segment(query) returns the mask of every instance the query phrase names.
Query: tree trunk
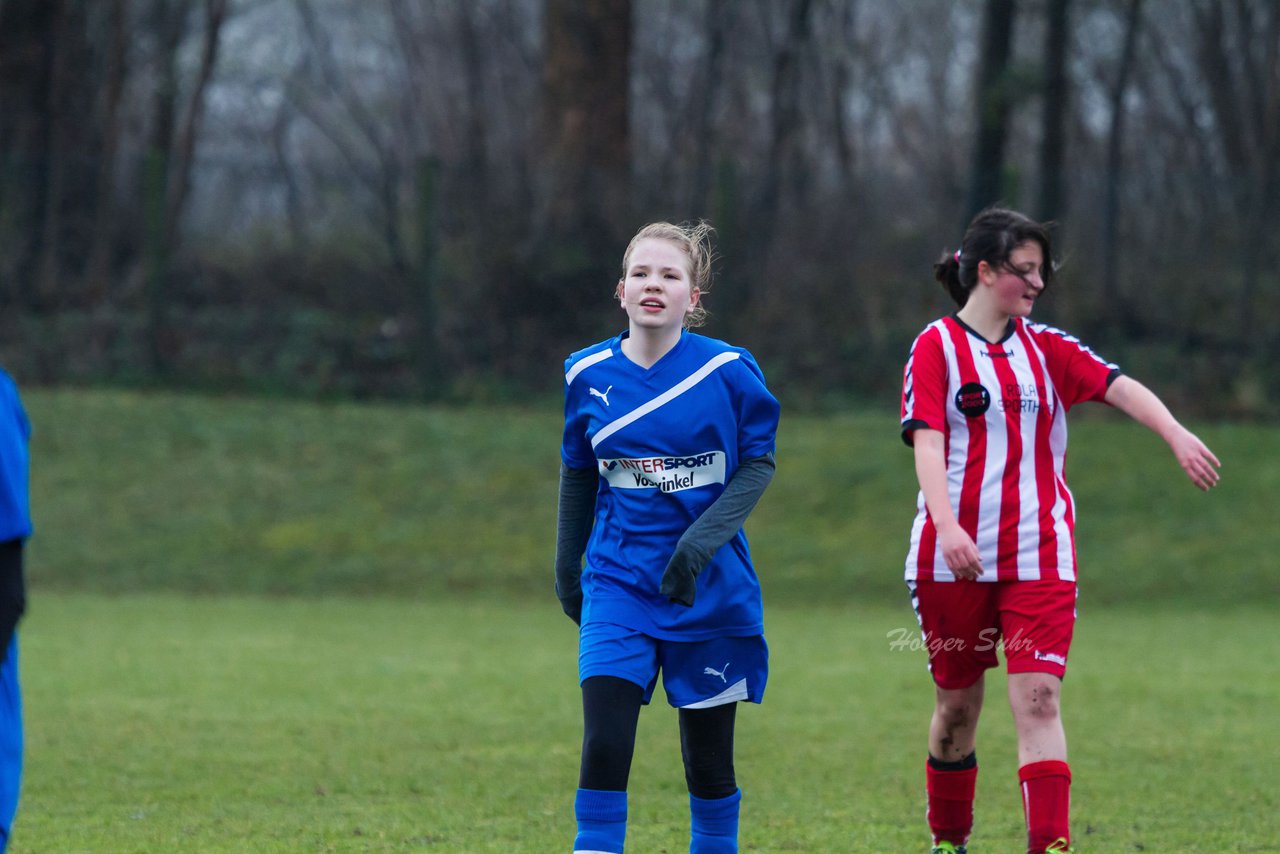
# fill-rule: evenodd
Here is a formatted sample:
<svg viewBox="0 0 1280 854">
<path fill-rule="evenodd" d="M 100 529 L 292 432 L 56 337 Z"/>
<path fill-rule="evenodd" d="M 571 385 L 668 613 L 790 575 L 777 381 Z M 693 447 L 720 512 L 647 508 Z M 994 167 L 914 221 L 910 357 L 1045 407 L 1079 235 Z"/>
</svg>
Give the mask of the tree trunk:
<svg viewBox="0 0 1280 854">
<path fill-rule="evenodd" d="M 1270 6 L 1269 24 L 1260 39 L 1254 4 L 1241 0 L 1235 4 L 1234 33 L 1227 33 L 1222 7 L 1215 3 L 1196 7 L 1201 36 L 1201 67 L 1208 85 L 1222 146 L 1228 154 L 1233 180 L 1235 209 L 1241 222 L 1240 235 L 1241 281 L 1237 314 L 1239 340 L 1252 341 L 1260 326 L 1256 303 L 1266 254 L 1268 236 L 1276 233 L 1275 221 L 1280 215 L 1280 94 L 1280 2 L 1257 4 Z"/>
<path fill-rule="evenodd" d="M 176 227 L 185 209 L 205 107 L 205 94 L 217 64 L 221 38 L 221 30 L 226 18 L 229 0 L 204 0 L 204 30 L 200 64 L 184 112 L 182 124 L 176 130 L 173 157 L 174 174 L 170 178 L 167 204 L 170 227 L 170 241 L 176 234 Z"/>
<path fill-rule="evenodd" d="M 335 121 L 328 111 L 316 108 L 307 97 L 300 98 L 296 106 L 334 146 L 377 203 L 374 212 L 393 270 L 404 280 L 414 266 L 408 254 L 399 191 L 402 168 L 385 138 L 384 121 L 370 111 L 361 97 L 346 85 L 342 69 L 334 56 L 333 40 L 323 27 L 321 18 L 309 0 L 294 0 L 294 6 L 302 23 L 320 83 L 340 102 L 350 120 L 347 124 Z M 404 11 L 398 3 L 389 6 L 397 21 L 404 21 Z M 361 149 L 360 138 L 373 154 L 371 166 L 366 152 Z"/>
<path fill-rule="evenodd" d="M 57 5 L 46 0 L 8 0 L 0 9 L 0 247 L 4 302 L 28 306 L 34 302 L 42 248 L 43 229 L 32 230 L 30 223 L 45 223 L 52 121 L 48 111 L 56 36 Z"/>
<path fill-rule="evenodd" d="M 544 13 L 543 124 L 544 133 L 543 158 L 548 184 L 543 201 L 545 224 L 551 233 L 598 232 L 603 228 L 611 236 L 624 221 L 630 174 L 629 113 L 629 61 L 632 35 L 630 0 L 546 0 Z"/>
<path fill-rule="evenodd" d="M 439 302 L 437 298 L 440 276 L 439 178 L 441 169 L 437 158 L 419 158 L 416 169 L 418 241 L 417 280 L 411 284 L 416 308 L 418 331 L 414 344 L 417 376 L 424 398 L 429 401 L 437 399 L 446 388 L 439 352 Z"/>
<path fill-rule="evenodd" d="M 762 218 L 761 234 L 770 234 L 780 199 L 783 173 L 791 157 L 795 137 L 799 129 L 799 58 L 810 39 L 810 26 L 811 0 L 793 0 L 788 18 L 788 29 L 783 45 L 774 58 L 771 98 L 771 121 L 769 153 L 757 206 L 757 210 Z"/>
<path fill-rule="evenodd" d="M 791 0 L 787 19 L 787 30 L 782 44 L 773 58 L 769 147 L 759 190 L 750 211 L 750 230 L 758 239 L 740 243 L 738 250 L 741 256 L 734 264 L 739 270 L 753 270 L 753 274 L 737 277 L 732 288 L 726 289 L 718 300 L 722 316 L 728 320 L 730 330 L 734 330 L 733 324 L 741 322 L 752 298 L 754 273 L 766 267 L 783 195 L 784 179 L 794 178 L 796 138 L 800 130 L 800 58 L 811 43 L 811 0 Z"/>
<path fill-rule="evenodd" d="M 706 210 L 713 183 L 715 164 L 713 160 L 713 115 L 718 99 L 722 77 L 727 9 L 725 0 L 707 0 L 703 31 L 706 44 L 703 57 L 700 81 L 693 100 L 691 134 L 695 147 L 692 183 L 686 209 L 694 212 Z"/>
<path fill-rule="evenodd" d="M 1040 190 L 1037 216 L 1042 222 L 1060 219 L 1065 212 L 1066 202 L 1063 190 L 1063 167 L 1065 147 L 1065 131 L 1069 101 L 1069 85 L 1066 69 L 1066 58 L 1070 36 L 1069 13 L 1070 0 L 1050 0 L 1047 12 L 1044 52 L 1044 88 L 1041 141 L 1039 164 Z"/>
<path fill-rule="evenodd" d="M 110 50 L 107 63 L 103 111 L 104 115 L 102 151 L 97 165 L 94 220 L 85 272 L 85 281 L 90 302 L 96 304 L 104 302 L 110 294 L 110 271 L 116 212 L 114 186 L 114 174 L 122 131 L 121 104 L 128 59 L 127 0 L 111 0 L 110 17 Z"/>
<path fill-rule="evenodd" d="M 618 276 L 619 263 L 632 222 L 631 198 L 630 98 L 631 0 L 546 0 L 543 13 L 544 46 L 538 147 L 541 179 L 531 230 L 532 236 L 524 263 L 528 272 L 501 284 L 499 297 L 512 367 L 518 371 L 531 361 L 524 354 L 545 353 L 547 345 L 563 346 L 593 327 L 588 318 L 601 317 Z"/>
<path fill-rule="evenodd" d="M 467 207 L 481 223 L 487 222 L 490 199 L 487 150 L 488 130 L 486 124 L 486 103 L 484 77 L 486 67 L 484 50 L 474 17 L 477 13 L 471 4 L 460 4 L 458 11 L 459 29 L 467 96 L 466 115 L 466 130 L 465 179 L 473 203 Z"/>
<path fill-rule="evenodd" d="M 50 5 L 54 8 L 53 38 L 48 47 L 50 54 L 50 82 L 46 106 L 49 124 L 46 181 L 43 193 L 44 200 L 39 259 L 35 287 L 36 303 L 45 308 L 52 308 L 57 298 L 62 250 L 63 207 L 67 184 L 68 132 L 69 78 L 68 67 L 73 39 L 70 11 L 65 0 L 51 0 Z"/>
<path fill-rule="evenodd" d="M 845 0 L 840 21 L 841 39 L 844 49 L 835 64 L 835 80 L 832 89 L 832 103 L 833 131 L 841 184 L 842 194 L 854 205 L 856 159 L 857 153 L 852 134 L 846 119 L 847 105 L 855 86 L 852 57 L 857 50 L 857 0 Z"/>
<path fill-rule="evenodd" d="M 1010 68 L 1012 36 L 1016 8 L 1014 0 L 987 0 L 984 13 L 981 66 L 976 101 L 978 123 L 975 142 L 970 190 L 966 213 L 966 223 L 981 210 L 1003 200 L 1003 170 L 1008 118 L 1012 99 Z"/>
<path fill-rule="evenodd" d="M 170 264 L 176 231 L 172 215 L 176 192 L 173 186 L 174 155 L 178 133 L 177 124 L 179 88 L 177 55 L 185 29 L 186 3 L 181 0 L 155 0 L 149 19 L 155 26 L 159 80 L 154 96 L 151 134 L 144 162 L 144 235 L 145 299 L 147 322 L 147 344 L 151 370 L 156 376 L 165 376 L 169 370 L 169 355 L 166 343 L 166 330 L 168 325 Z"/>
<path fill-rule="evenodd" d="M 1120 325 L 1131 333 L 1136 332 L 1137 316 L 1125 283 L 1118 270 L 1119 226 L 1121 212 L 1120 189 L 1124 179 L 1123 144 L 1125 125 L 1125 109 L 1124 102 L 1134 62 L 1138 34 L 1141 27 L 1142 0 L 1128 0 L 1123 47 L 1111 93 L 1111 120 L 1108 138 L 1106 177 L 1102 217 L 1101 254 L 1102 266 L 1100 304 L 1113 303 L 1118 307 L 1115 316 Z"/>
</svg>

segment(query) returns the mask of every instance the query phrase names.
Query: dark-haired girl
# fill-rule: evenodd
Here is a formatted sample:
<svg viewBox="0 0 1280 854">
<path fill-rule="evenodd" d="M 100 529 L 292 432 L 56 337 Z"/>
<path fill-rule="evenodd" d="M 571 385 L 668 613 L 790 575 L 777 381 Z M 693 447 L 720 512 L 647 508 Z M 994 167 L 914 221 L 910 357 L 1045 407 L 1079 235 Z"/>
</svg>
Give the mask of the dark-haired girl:
<svg viewBox="0 0 1280 854">
<path fill-rule="evenodd" d="M 1018 740 L 1019 778 L 1028 832 L 1028 853 L 1069 851 L 1069 765 L 1058 701 L 1074 627 L 1076 595 L 1075 506 L 1064 476 L 1068 409 L 1081 401 L 1100 401 L 1116 407 L 1163 438 L 1193 484 L 1206 491 L 1217 482 L 1219 461 L 1197 437 L 1182 426 L 1156 395 L 1067 333 L 1026 319 L 1054 276 L 1048 228 L 1012 210 L 987 209 L 971 221 L 960 248 L 934 265 L 935 276 L 960 306 L 958 312 L 930 323 L 916 339 L 904 371 L 901 436 L 913 448 L 920 492 L 906 565 L 906 579 L 927 647 L 937 697 L 928 736 L 927 813 L 934 852 L 963 852 L 972 826 L 977 766 L 975 743 L 986 670 L 997 665 L 996 646 L 1004 646 L 1010 701 Z"/>
</svg>

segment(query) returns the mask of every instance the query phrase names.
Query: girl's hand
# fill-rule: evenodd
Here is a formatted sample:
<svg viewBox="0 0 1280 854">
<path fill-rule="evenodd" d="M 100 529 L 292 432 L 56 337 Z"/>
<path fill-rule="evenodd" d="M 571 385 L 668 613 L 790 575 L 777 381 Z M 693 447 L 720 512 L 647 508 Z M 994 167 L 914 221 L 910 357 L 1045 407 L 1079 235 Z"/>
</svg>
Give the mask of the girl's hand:
<svg viewBox="0 0 1280 854">
<path fill-rule="evenodd" d="M 1217 468 L 1221 465 L 1218 459 L 1198 437 L 1180 426 L 1168 442 L 1178 462 L 1192 482 L 1203 491 L 1207 491 L 1217 484 L 1220 476 Z"/>
<path fill-rule="evenodd" d="M 974 580 L 983 573 L 980 553 L 973 540 L 959 525 L 954 525 L 938 532 L 939 542 L 945 560 L 949 569 L 961 580 Z"/>
</svg>

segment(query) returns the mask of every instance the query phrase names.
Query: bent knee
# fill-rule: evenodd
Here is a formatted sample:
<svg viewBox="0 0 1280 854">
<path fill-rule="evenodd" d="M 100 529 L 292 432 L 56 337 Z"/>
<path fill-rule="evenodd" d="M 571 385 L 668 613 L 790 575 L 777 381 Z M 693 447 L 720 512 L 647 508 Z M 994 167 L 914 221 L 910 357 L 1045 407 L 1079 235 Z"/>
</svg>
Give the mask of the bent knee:
<svg viewBox="0 0 1280 854">
<path fill-rule="evenodd" d="M 1021 688 L 1013 699 L 1013 709 L 1015 716 L 1021 719 L 1035 721 L 1050 721 L 1058 719 L 1060 714 L 1060 688 L 1056 682 L 1047 682 L 1035 681 Z"/>
<path fill-rule="evenodd" d="M 970 704 L 940 704 L 937 708 L 938 717 L 948 729 L 959 729 L 969 727 L 976 723 L 977 715 L 975 707 Z"/>
<path fill-rule="evenodd" d="M 949 727 L 961 727 L 975 725 L 981 710 L 984 692 L 984 683 L 980 680 L 973 685 L 959 689 L 937 689 L 935 695 L 935 715 Z"/>
</svg>

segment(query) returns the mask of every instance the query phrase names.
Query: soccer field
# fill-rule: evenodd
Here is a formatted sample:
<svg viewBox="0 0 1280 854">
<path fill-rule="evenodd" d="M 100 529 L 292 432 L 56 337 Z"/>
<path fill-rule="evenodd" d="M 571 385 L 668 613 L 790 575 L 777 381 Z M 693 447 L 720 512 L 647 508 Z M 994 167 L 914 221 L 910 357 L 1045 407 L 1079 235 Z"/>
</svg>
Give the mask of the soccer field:
<svg viewBox="0 0 1280 854">
<path fill-rule="evenodd" d="M 28 744 L 25 786 L 11 850 L 14 854 L 90 852 L 557 852 L 569 849 L 580 730 L 574 630 L 551 598 L 472 597 L 408 603 L 379 599 L 213 598 L 136 594 L 113 596 L 48 592 L 35 596 L 22 635 Z M 1063 701 L 1075 778 L 1072 801 L 1078 849 L 1085 852 L 1180 851 L 1278 851 L 1275 722 L 1280 690 L 1270 609 L 1091 608 L 1086 587 Z M 852 601 L 822 608 L 766 607 L 773 669 L 766 702 L 739 715 L 738 772 L 744 794 L 742 850 L 765 852 L 915 852 L 924 850 L 922 744 L 932 696 L 922 652 L 892 647 L 916 636 L 909 607 L 861 606 Z M 687 851 L 687 814 L 674 711 L 657 702 L 643 713 L 632 781 L 628 851 Z M 1009 716 L 999 676 L 991 678 L 979 752 L 981 765 L 973 852 L 1020 851 L 1022 827 Z"/>
<path fill-rule="evenodd" d="M 26 775 L 11 853 L 95 852 L 567 852 L 572 838 L 580 727 L 575 634 L 549 590 L 560 416 L 554 409 L 452 409 L 47 388 L 26 395 L 33 423 L 31 607 L 20 631 L 28 742 Z M 1156 436 L 1101 413 L 1073 425 L 1071 480 L 1081 507 L 1082 601 L 1063 707 L 1071 746 L 1075 826 L 1079 851 L 1279 851 L 1276 718 L 1280 695 L 1276 645 L 1277 541 L 1270 498 L 1280 487 L 1280 432 L 1268 425 L 1205 425 L 1201 432 L 1224 461 L 1224 483 L 1207 497 L 1190 487 Z M 738 755 L 743 851 L 916 853 L 924 849 L 923 745 L 932 695 L 922 652 L 892 648 L 916 635 L 900 574 L 916 487 L 894 413 L 874 410 L 847 415 L 783 417 L 778 474 L 748 526 L 764 586 L 773 671 L 765 705 L 741 710 Z M 629 852 L 687 851 L 687 810 L 674 713 L 661 702 L 643 713 L 631 787 Z M 982 732 L 974 854 L 1017 853 L 1023 839 L 1013 742 L 1002 677 L 991 677 Z"/>
</svg>

